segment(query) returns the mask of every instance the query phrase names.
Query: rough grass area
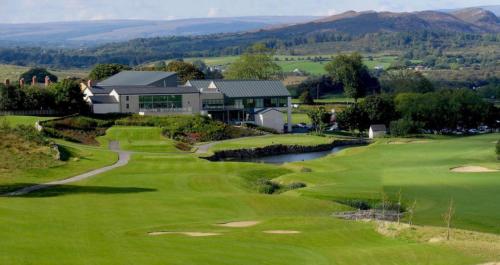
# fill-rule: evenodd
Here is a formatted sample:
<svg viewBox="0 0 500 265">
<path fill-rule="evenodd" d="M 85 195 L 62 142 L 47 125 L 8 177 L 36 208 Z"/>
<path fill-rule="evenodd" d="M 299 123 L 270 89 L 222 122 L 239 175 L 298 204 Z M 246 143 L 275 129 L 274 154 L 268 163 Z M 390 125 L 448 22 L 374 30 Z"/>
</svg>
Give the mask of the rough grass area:
<svg viewBox="0 0 500 265">
<path fill-rule="evenodd" d="M 302 134 L 289 134 L 287 135 L 271 135 L 255 137 L 251 137 L 239 139 L 224 141 L 212 146 L 211 151 L 228 150 L 242 149 L 246 148 L 261 147 L 272 145 L 280 144 L 285 145 L 300 145 L 307 146 L 331 143 L 334 139 L 333 137 L 327 137 L 317 136 Z"/>
<path fill-rule="evenodd" d="M 104 117 L 100 118 L 83 116 L 72 116 L 59 119 L 49 120 L 42 123 L 44 133 L 50 137 L 63 139 L 68 141 L 92 145 L 98 145 L 96 138 L 105 134 L 106 130 L 114 124 L 114 117 Z"/>
</svg>

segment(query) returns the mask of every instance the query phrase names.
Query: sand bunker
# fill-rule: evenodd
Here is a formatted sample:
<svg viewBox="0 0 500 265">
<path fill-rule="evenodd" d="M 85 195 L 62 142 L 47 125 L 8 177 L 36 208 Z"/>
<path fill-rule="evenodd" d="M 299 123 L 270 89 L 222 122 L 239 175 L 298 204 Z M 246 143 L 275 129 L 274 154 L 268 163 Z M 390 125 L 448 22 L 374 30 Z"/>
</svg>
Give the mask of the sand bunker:
<svg viewBox="0 0 500 265">
<path fill-rule="evenodd" d="M 491 262 L 487 263 L 479 264 L 480 265 L 500 265 L 500 262 Z"/>
<path fill-rule="evenodd" d="M 498 172 L 498 170 L 489 169 L 484 167 L 476 166 L 465 166 L 461 167 L 456 167 L 451 169 L 452 172 L 467 173 L 474 173 L 491 172 Z"/>
<path fill-rule="evenodd" d="M 149 232 L 148 235 L 153 236 L 168 235 L 177 234 L 184 235 L 192 237 L 201 237 L 216 236 L 221 234 L 219 233 L 215 233 L 197 232 L 171 232 L 163 231 L 160 231 L 156 232 Z"/>
<path fill-rule="evenodd" d="M 263 231 L 264 233 L 273 234 L 297 234 L 301 233 L 300 231 L 288 230 L 271 230 L 267 231 Z"/>
<path fill-rule="evenodd" d="M 430 239 L 429 238 L 429 243 L 438 243 L 444 241 L 444 238 L 440 237 L 434 237 Z"/>
<path fill-rule="evenodd" d="M 217 224 L 217 226 L 226 227 L 238 228 L 255 226 L 256 225 L 260 223 L 260 221 L 239 221 L 237 222 L 231 222 L 227 223 Z"/>
</svg>

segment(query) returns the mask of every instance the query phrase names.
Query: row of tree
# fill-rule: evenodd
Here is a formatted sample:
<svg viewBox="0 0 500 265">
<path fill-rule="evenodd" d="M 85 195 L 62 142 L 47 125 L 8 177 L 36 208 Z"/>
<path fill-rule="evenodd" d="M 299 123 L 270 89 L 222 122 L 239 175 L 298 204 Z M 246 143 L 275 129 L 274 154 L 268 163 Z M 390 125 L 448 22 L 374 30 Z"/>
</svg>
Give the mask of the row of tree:
<svg viewBox="0 0 500 265">
<path fill-rule="evenodd" d="M 20 87 L 19 84 L 12 84 L 8 85 L 4 84 L 0 84 L 0 110 L 54 110 L 59 112 L 68 114 L 84 112 L 88 110 L 88 106 L 84 100 L 78 81 L 67 79 L 65 80 L 51 84 L 49 87 L 33 86 Z"/>
<path fill-rule="evenodd" d="M 443 129 L 470 128 L 476 128 L 480 125 L 484 124 L 493 127 L 497 126 L 497 120 L 500 115 L 500 109 L 496 108 L 493 104 L 486 102 L 479 96 L 475 92 L 468 89 L 462 89 L 448 90 L 449 89 L 435 92 L 423 93 L 402 93 L 395 95 L 390 94 L 374 95 L 369 96 L 357 104 L 351 105 L 337 115 L 337 121 L 340 127 L 344 129 L 351 130 L 366 131 L 371 124 L 384 124 L 390 127 L 394 134 L 401 135 L 418 132 L 421 129 L 434 130 L 439 131 Z"/>
</svg>

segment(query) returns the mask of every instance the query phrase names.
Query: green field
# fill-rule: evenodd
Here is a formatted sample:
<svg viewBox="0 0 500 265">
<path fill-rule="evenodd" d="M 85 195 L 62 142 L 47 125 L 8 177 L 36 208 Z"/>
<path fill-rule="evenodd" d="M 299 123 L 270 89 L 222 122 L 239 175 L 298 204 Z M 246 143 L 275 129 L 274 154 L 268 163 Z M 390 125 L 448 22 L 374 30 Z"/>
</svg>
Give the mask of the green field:
<svg viewBox="0 0 500 265">
<path fill-rule="evenodd" d="M 491 168 L 500 168 L 493 152 L 493 141 L 499 138 L 499 133 L 475 137 L 431 139 L 423 141 L 382 140 L 370 146 L 347 149 L 338 154 L 316 160 L 279 166 L 247 163 L 205 161 L 192 154 L 134 154 L 129 165 L 74 184 L 50 189 L 18 198 L 0 197 L 0 264 L 111 264 L 349 264 L 454 264 L 473 265 L 500 259 L 498 252 L 486 251 L 477 256 L 471 250 L 420 242 L 412 238 L 393 238 L 378 234 L 371 223 L 348 221 L 332 218 L 331 213 L 348 208 L 334 201 L 348 198 L 377 199 L 383 190 L 390 195 L 401 188 L 406 202 L 417 198 L 418 204 L 415 217 L 418 224 L 442 226 L 441 215 L 450 197 L 455 198 L 457 207 L 456 227 L 500 233 L 498 225 L 500 173 L 450 173 L 449 168 L 462 165 L 479 165 Z M 282 135 L 278 136 L 247 138 L 215 145 L 214 149 L 266 145 L 275 143 L 296 144 L 313 144 L 332 139 L 314 136 Z M 258 194 L 248 181 L 259 177 L 272 178 L 282 182 L 301 181 L 307 183 L 309 187 L 276 195 Z M 163 140 L 152 128 L 117 127 L 110 130 L 108 138 L 121 140 L 131 136 L 133 144 L 143 134 L 152 141 L 132 148 L 142 150 Z M 233 221 L 260 221 L 256 226 L 235 228 L 217 226 L 216 224 Z M 147 233 L 162 232 L 201 232 L 218 234 L 204 237 L 192 237 L 181 234 L 168 234 L 152 236 Z M 262 231 L 285 230 L 301 232 L 297 234 L 267 234 Z M 304 167 L 311 169 L 308 173 L 299 169 Z M 63 174 L 57 167 L 52 173 Z M 107 152 L 98 148 L 91 149 L 101 152 Z"/>
<path fill-rule="evenodd" d="M 0 64 L 0 79 L 2 83 L 6 79 L 10 79 L 11 81 L 15 81 L 19 79 L 20 75 L 30 69 L 30 67 L 21 66 L 13 65 Z M 64 79 L 68 77 L 72 77 L 83 78 L 88 75 L 89 70 L 81 69 L 60 70 L 56 69 L 47 69 L 54 74 L 60 79 Z"/>
</svg>

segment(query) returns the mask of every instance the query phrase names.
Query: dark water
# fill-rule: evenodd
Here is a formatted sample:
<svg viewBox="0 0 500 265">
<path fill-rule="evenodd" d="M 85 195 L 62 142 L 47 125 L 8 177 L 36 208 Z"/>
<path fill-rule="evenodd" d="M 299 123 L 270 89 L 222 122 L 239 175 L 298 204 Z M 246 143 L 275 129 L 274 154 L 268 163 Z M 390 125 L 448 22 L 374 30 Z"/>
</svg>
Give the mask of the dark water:
<svg viewBox="0 0 500 265">
<path fill-rule="evenodd" d="M 339 147 L 336 147 L 331 150 L 327 151 L 317 152 L 304 153 L 292 154 L 288 154 L 269 156 L 262 157 L 256 158 L 251 158 L 239 160 L 232 160 L 230 161 L 241 162 L 265 163 L 270 164 L 282 164 L 290 162 L 304 161 L 311 160 L 323 157 L 332 154 L 337 153 L 347 148 L 354 147 L 356 146 L 343 146 Z"/>
</svg>

